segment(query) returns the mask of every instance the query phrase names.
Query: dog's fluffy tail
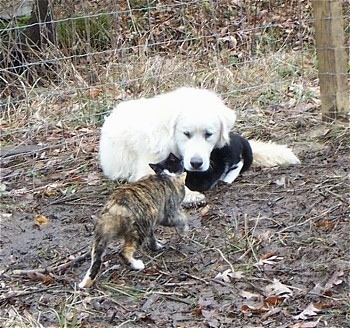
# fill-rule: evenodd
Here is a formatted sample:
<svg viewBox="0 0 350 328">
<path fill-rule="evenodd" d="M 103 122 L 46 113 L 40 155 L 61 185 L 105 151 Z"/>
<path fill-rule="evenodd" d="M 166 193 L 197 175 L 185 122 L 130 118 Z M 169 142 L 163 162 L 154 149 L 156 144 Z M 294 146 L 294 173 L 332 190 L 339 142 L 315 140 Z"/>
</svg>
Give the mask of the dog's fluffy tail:
<svg viewBox="0 0 350 328">
<path fill-rule="evenodd" d="M 254 140 L 249 140 L 250 145 L 252 149 L 253 155 L 253 165 L 256 166 L 263 167 L 284 166 L 291 165 L 300 164 L 300 160 L 298 158 L 293 152 L 292 150 L 285 145 L 276 144 L 271 142 L 265 142 Z"/>
</svg>

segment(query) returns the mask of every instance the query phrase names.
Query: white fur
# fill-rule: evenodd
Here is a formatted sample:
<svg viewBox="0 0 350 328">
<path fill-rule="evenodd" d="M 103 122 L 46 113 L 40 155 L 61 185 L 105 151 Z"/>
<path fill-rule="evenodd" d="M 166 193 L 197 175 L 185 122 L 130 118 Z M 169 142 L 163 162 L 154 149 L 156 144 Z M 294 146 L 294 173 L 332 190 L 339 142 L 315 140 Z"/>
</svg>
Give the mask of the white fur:
<svg viewBox="0 0 350 328">
<path fill-rule="evenodd" d="M 161 162 L 172 152 L 177 156 L 183 158 L 185 169 L 189 171 L 206 171 L 209 167 L 209 157 L 213 148 L 224 146 L 229 140 L 229 133 L 235 122 L 236 116 L 234 111 L 225 106 L 222 100 L 214 93 L 207 90 L 191 88 L 182 88 L 148 99 L 143 98 L 120 103 L 106 119 L 101 131 L 100 148 L 100 162 L 105 175 L 113 180 L 137 181 L 144 176 L 153 173 L 148 164 Z M 196 203 L 204 201 L 204 195 L 186 190 L 185 203 Z M 200 168 L 193 167 L 193 161 L 201 162 Z"/>
<path fill-rule="evenodd" d="M 131 265 L 130 265 L 133 270 L 142 270 L 146 267 L 145 266 L 142 260 L 140 260 L 132 259 Z"/>
<path fill-rule="evenodd" d="M 249 140 L 250 145 L 252 149 L 253 155 L 253 166 L 267 167 L 300 164 L 300 160 L 298 158 L 293 152 L 292 150 L 285 145 L 281 145 L 270 142 L 265 142 L 253 140 Z"/>
<path fill-rule="evenodd" d="M 237 167 L 234 169 L 228 172 L 222 179 L 220 178 L 223 182 L 230 183 L 232 183 L 239 175 L 242 168 L 244 164 L 242 160 L 238 163 L 237 162 Z"/>
<path fill-rule="evenodd" d="M 160 250 L 164 247 L 163 244 L 162 244 L 157 241 L 156 244 L 156 249 L 159 250 Z"/>
<path fill-rule="evenodd" d="M 109 116 L 107 117 L 101 130 L 100 149 L 99 153 L 101 166 L 106 176 L 113 180 L 119 180 L 136 181 L 145 176 L 153 173 L 148 164 L 161 162 L 172 152 L 178 157 L 183 158 L 185 169 L 189 171 L 205 171 L 209 168 L 211 151 L 215 148 L 221 147 L 229 142 L 229 133 L 235 122 L 236 116 L 234 111 L 225 106 L 222 100 L 214 93 L 208 90 L 192 88 L 181 88 L 174 91 L 150 98 L 144 98 L 123 102 L 116 106 Z M 284 145 L 249 140 L 253 153 L 254 165 L 266 167 L 301 163 L 294 154 L 291 149 Z M 186 195 L 184 204 L 197 204 L 205 201 L 204 195 L 198 192 L 194 192 L 186 188 Z M 232 182 L 236 177 L 237 173 L 235 169 L 225 181 Z M 201 162 L 200 167 L 193 167 L 193 161 Z"/>
<path fill-rule="evenodd" d="M 93 282 L 89 276 L 90 276 L 90 268 L 88 271 L 81 282 L 78 285 L 79 288 L 91 287 L 91 286 Z"/>
</svg>

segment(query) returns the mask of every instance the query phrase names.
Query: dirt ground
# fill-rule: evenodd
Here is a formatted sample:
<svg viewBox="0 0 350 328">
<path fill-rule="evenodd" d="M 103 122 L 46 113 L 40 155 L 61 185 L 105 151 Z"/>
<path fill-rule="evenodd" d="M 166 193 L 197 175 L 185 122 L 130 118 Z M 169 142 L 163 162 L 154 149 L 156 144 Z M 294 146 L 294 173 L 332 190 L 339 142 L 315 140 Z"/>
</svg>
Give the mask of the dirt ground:
<svg viewBox="0 0 350 328">
<path fill-rule="evenodd" d="M 284 123 L 266 130 L 250 130 L 250 135 L 291 144 L 303 163 L 297 166 L 271 169 L 252 168 L 232 185 L 222 185 L 207 194 L 207 205 L 201 208 L 190 209 L 190 230 L 187 237 L 181 238 L 173 229 L 163 228 L 158 229 L 159 240 L 167 246 L 157 254 L 145 248 L 139 252 L 147 267 L 143 272 L 130 271 L 119 258 L 119 244 L 111 245 L 106 256 L 103 271 L 91 290 L 78 290 L 77 285 L 89 266 L 88 252 L 92 238 L 93 221 L 114 185 L 102 176 L 97 163 L 98 130 L 80 129 L 76 143 L 79 151 L 45 137 L 45 147 L 26 146 L 10 152 L 2 151 L 0 289 L 0 326 L 7 327 L 269 327 L 348 327 L 350 321 L 349 252 L 350 248 L 349 223 L 349 130 L 345 122 L 323 123 L 316 112 L 278 118 L 278 111 L 274 116 L 275 121 Z M 73 137 L 61 134 L 61 139 Z"/>
</svg>

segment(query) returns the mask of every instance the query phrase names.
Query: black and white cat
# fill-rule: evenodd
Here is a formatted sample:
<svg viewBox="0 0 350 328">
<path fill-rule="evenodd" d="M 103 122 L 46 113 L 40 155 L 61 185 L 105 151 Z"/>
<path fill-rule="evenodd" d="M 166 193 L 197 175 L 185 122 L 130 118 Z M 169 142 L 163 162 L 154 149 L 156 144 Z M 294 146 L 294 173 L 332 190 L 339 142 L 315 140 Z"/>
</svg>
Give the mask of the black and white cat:
<svg viewBox="0 0 350 328">
<path fill-rule="evenodd" d="M 227 183 L 231 183 L 242 173 L 249 169 L 253 161 L 253 154 L 251 146 L 247 139 L 239 135 L 231 133 L 230 136 L 230 143 L 221 148 L 216 148 L 211 152 L 210 159 L 210 166 L 208 170 L 203 172 L 187 172 L 186 182 L 186 186 L 193 191 L 203 191 L 211 189 L 215 187 L 220 180 Z"/>
</svg>

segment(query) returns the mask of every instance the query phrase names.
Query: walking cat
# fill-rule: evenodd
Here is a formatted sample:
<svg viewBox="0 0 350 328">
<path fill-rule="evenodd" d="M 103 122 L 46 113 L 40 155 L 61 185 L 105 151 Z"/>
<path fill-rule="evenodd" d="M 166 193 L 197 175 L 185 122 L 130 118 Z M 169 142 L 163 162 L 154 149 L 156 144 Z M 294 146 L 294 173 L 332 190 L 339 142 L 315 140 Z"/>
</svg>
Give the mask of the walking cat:
<svg viewBox="0 0 350 328">
<path fill-rule="evenodd" d="M 110 197 L 102 210 L 94 231 L 94 239 L 91 254 L 91 265 L 84 278 L 79 284 L 79 288 L 89 287 L 92 285 L 100 269 L 102 262 L 102 258 L 110 242 L 116 239 L 124 239 L 124 244 L 122 250 L 122 256 L 132 269 L 141 270 L 145 267 L 142 260 L 137 260 L 133 256 L 138 246 L 139 248 L 146 240 L 151 250 L 158 251 L 162 246 L 157 240 L 154 233 L 155 227 L 159 224 L 165 226 L 177 227 L 182 235 L 188 231 L 187 218 L 180 206 L 185 196 L 185 180 L 186 174 L 182 173 L 184 169 L 183 162 L 174 155 L 170 154 L 167 159 L 157 164 L 150 164 L 151 168 L 155 171 L 156 175 L 151 175 L 133 183 L 120 186 Z"/>
</svg>

